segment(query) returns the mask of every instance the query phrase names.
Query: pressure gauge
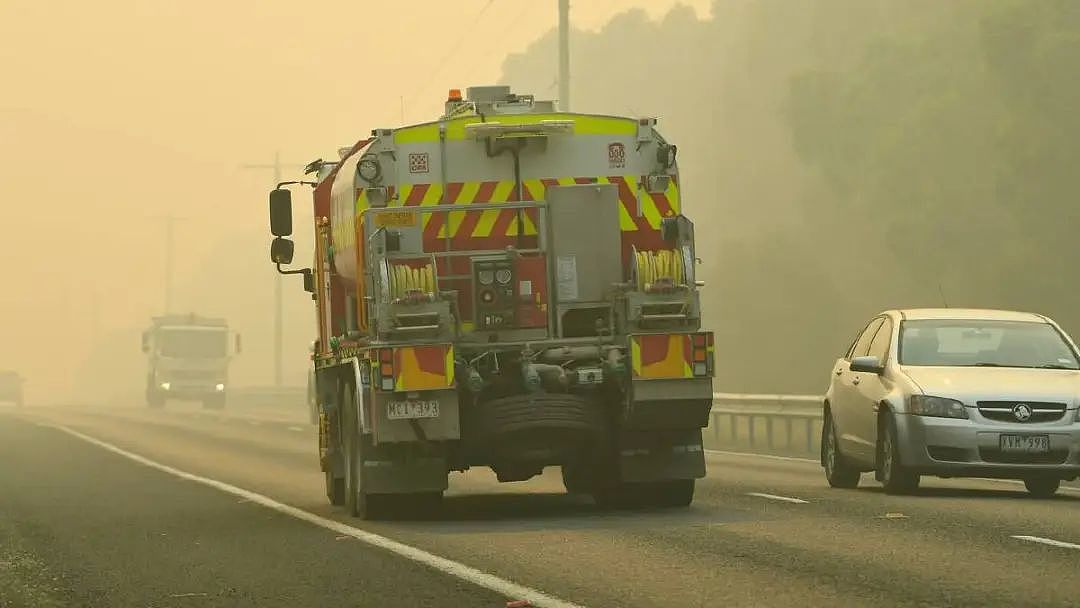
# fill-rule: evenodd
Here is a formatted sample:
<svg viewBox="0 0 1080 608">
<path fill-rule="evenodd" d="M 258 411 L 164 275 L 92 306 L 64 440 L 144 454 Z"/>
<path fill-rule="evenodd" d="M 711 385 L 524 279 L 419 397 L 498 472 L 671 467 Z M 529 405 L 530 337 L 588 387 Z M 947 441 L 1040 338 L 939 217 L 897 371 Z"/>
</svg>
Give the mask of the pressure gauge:
<svg viewBox="0 0 1080 608">
<path fill-rule="evenodd" d="M 478 274 L 478 278 L 479 282 L 483 285 L 489 285 L 493 282 L 494 278 L 494 272 L 490 270 L 481 270 Z"/>
<path fill-rule="evenodd" d="M 503 268 L 496 271 L 495 277 L 498 283 L 505 285 L 509 283 L 512 277 L 511 270 Z"/>
</svg>

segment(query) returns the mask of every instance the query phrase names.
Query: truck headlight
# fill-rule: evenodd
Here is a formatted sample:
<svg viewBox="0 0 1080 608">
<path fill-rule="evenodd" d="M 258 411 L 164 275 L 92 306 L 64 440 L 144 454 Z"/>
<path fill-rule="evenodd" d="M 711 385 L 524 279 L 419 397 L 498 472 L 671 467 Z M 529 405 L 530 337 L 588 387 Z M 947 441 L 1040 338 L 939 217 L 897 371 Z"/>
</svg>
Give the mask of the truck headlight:
<svg viewBox="0 0 1080 608">
<path fill-rule="evenodd" d="M 923 416 L 941 417 L 963 419 L 968 419 L 968 413 L 962 402 L 956 400 L 941 397 L 921 395 L 914 395 L 910 397 L 909 406 L 910 413 Z"/>
<path fill-rule="evenodd" d="M 215 385 L 215 390 L 219 392 L 224 391 L 225 387 L 224 383 L 219 383 Z"/>
<path fill-rule="evenodd" d="M 161 389 L 166 391 L 170 390 L 171 383 L 167 382 L 163 382 L 159 385 Z"/>
</svg>

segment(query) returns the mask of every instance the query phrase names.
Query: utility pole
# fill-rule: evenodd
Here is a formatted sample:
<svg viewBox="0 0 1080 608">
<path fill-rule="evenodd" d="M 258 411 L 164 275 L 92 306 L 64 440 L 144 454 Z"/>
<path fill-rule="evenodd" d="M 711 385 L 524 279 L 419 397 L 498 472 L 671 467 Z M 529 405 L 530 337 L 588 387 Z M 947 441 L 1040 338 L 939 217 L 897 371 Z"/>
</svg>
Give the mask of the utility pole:
<svg viewBox="0 0 1080 608">
<path fill-rule="evenodd" d="M 569 0 L 559 0 L 559 107 L 560 111 L 570 111 L 570 72 L 569 39 L 570 34 L 569 15 L 570 4 Z"/>
<path fill-rule="evenodd" d="M 282 385 L 283 318 L 282 279 L 281 274 L 275 274 L 274 293 L 275 308 L 274 329 L 274 386 L 280 388 Z M 287 168 L 303 168 L 303 165 L 282 165 L 279 152 L 275 152 L 273 164 L 251 164 L 241 165 L 245 169 L 273 170 L 274 187 L 282 181 L 282 169 Z"/>
<path fill-rule="evenodd" d="M 175 222 L 187 219 L 187 218 L 171 215 L 161 216 L 156 218 L 165 221 L 165 259 L 164 282 L 164 314 L 172 314 L 173 300 L 174 259 L 175 237 Z"/>
</svg>

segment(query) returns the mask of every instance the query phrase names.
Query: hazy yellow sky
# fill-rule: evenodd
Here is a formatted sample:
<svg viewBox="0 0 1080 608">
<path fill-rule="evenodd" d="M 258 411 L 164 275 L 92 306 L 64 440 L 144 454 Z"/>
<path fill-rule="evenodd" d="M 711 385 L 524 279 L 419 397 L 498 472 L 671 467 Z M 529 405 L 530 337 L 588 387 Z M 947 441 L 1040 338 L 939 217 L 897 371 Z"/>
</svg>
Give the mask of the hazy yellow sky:
<svg viewBox="0 0 1080 608">
<path fill-rule="evenodd" d="M 0 254 L 7 269 L 0 281 L 0 368 L 21 368 L 31 379 L 31 393 L 38 398 L 79 396 L 65 367 L 82 363 L 95 336 L 141 326 L 163 306 L 163 215 L 177 214 L 176 307 L 226 315 L 245 336 L 248 351 L 234 365 L 234 379 L 243 384 L 268 383 L 272 271 L 265 254 L 265 199 L 270 172 L 240 170 L 240 164 L 270 162 L 276 149 L 291 164 L 328 156 L 374 128 L 430 119 L 438 114 L 448 88 L 496 82 L 505 55 L 522 50 L 557 24 L 557 0 L 352 1 L 324 0 L 320 2 L 169 0 L 0 0 L 0 226 L 4 231 Z M 575 28 L 597 29 L 618 12 L 641 7 L 657 18 L 677 4 L 691 5 L 702 17 L 708 13 L 710 0 L 575 0 L 571 15 Z M 287 382 L 303 381 L 303 348 L 309 337 L 309 303 L 295 284 L 288 287 Z M 308 249 L 301 240 L 297 254 L 306 257 Z M 137 343 L 124 356 L 137 357 Z"/>
</svg>

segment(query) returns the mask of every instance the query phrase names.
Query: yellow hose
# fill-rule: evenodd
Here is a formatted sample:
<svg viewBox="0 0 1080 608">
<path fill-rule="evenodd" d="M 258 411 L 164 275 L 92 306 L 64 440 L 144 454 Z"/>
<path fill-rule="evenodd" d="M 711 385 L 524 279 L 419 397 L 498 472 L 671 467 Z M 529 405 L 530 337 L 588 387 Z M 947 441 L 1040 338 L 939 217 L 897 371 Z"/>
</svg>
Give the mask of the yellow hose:
<svg viewBox="0 0 1080 608">
<path fill-rule="evenodd" d="M 421 268 L 412 268 L 403 264 L 390 266 L 389 281 L 389 291 L 392 299 L 399 299 L 404 297 L 411 291 L 418 291 L 426 295 L 432 295 L 435 289 L 434 269 L 430 263 Z"/>
<path fill-rule="evenodd" d="M 676 249 L 674 250 L 644 251 L 635 251 L 637 288 L 642 291 L 652 284 L 665 279 L 670 280 L 676 285 L 685 285 L 685 273 L 682 252 Z"/>
</svg>

